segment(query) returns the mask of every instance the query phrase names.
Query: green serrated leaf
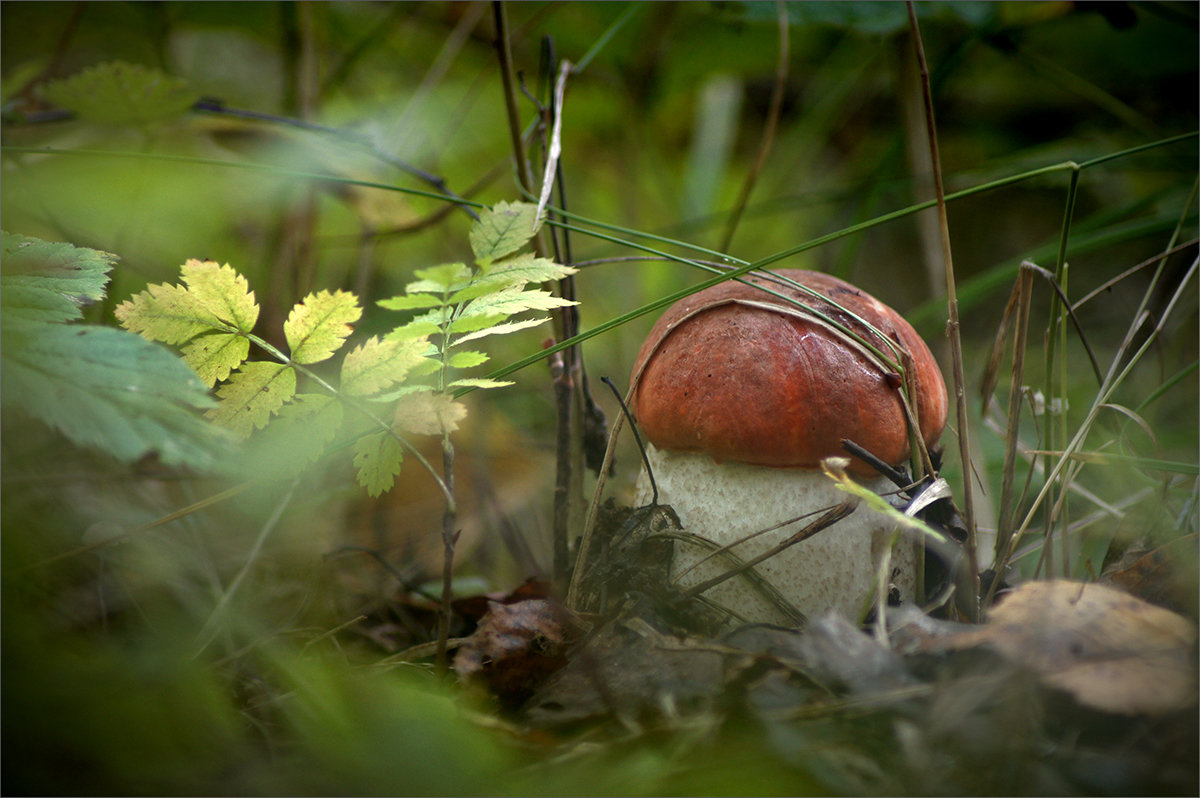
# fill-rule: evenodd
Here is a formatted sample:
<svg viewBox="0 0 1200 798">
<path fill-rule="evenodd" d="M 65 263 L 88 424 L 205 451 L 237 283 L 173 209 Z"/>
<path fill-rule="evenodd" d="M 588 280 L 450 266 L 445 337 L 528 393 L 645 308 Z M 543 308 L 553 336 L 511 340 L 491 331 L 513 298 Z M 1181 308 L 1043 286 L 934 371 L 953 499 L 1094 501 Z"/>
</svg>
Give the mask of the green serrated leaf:
<svg viewBox="0 0 1200 798">
<path fill-rule="evenodd" d="M 258 320 L 259 307 L 245 277 L 241 275 L 228 264 L 220 265 L 213 261 L 190 259 L 181 268 L 181 277 L 195 301 L 218 319 L 229 324 L 240 332 L 250 333 Z"/>
<path fill-rule="evenodd" d="M 116 307 L 114 314 L 123 327 L 150 340 L 176 345 L 182 344 L 202 333 L 211 331 L 230 332 L 230 328 L 205 307 L 185 287 L 163 283 L 149 286 Z"/>
<path fill-rule="evenodd" d="M 353 396 L 365 396 L 377 393 L 388 388 L 404 379 L 412 369 L 427 360 L 425 355 L 429 348 L 428 342 L 423 338 L 407 339 L 403 340 L 392 338 L 382 340 L 373 337 L 347 354 L 343 362 L 341 374 L 341 389 L 347 394 Z"/>
<path fill-rule="evenodd" d="M 453 333 L 461 333 L 470 332 L 498 325 L 508 317 L 508 313 L 494 313 L 485 315 L 474 315 L 457 318 L 449 325 L 448 332 Z"/>
<path fill-rule="evenodd" d="M 417 294 L 398 295 L 389 299 L 378 301 L 378 305 L 386 309 L 397 311 L 416 309 L 425 309 L 439 307 L 444 303 L 440 297 L 429 294 Z"/>
<path fill-rule="evenodd" d="M 354 445 L 354 465 L 357 469 L 357 482 L 365 488 L 370 496 L 376 497 L 391 489 L 396 475 L 400 473 L 403 461 L 403 447 L 395 437 L 385 431 L 363 436 Z"/>
<path fill-rule="evenodd" d="M 441 331 L 439 323 L 423 318 L 418 318 L 395 328 L 385 335 L 385 339 L 392 340 L 424 339 Z"/>
<path fill-rule="evenodd" d="M 319 362 L 330 357 L 353 331 L 351 324 L 361 318 L 362 310 L 354 294 L 339 290 L 332 293 L 323 290 L 308 296 L 294 307 L 284 325 L 284 332 L 294 361 L 303 364 Z"/>
<path fill-rule="evenodd" d="M 493 264 L 487 274 L 481 279 L 499 282 L 504 281 L 527 283 L 542 283 L 563 278 L 578 272 L 576 268 L 563 265 L 547 258 L 538 257 L 530 252 L 515 255 Z"/>
<path fill-rule="evenodd" d="M 457 368 L 462 369 L 477 366 L 487 361 L 490 357 L 482 352 L 469 350 L 455 353 L 447 359 L 447 365 L 453 368 Z"/>
<path fill-rule="evenodd" d="M 511 381 L 501 381 L 485 378 L 465 378 L 450 382 L 447 387 L 449 388 L 464 387 L 487 389 L 509 386 L 515 384 Z"/>
<path fill-rule="evenodd" d="M 249 355 L 249 338 L 232 333 L 211 333 L 198 336 L 185 345 L 181 351 L 184 360 L 196 373 L 207 387 L 213 387 L 217 382 L 225 380 L 233 370 L 239 367 Z"/>
<path fill-rule="evenodd" d="M 519 202 L 511 203 L 500 202 L 480 215 L 480 220 L 473 225 L 469 235 L 470 243 L 478 265 L 485 271 L 495 261 L 522 248 L 535 234 L 540 222 L 537 212 L 537 206 L 529 203 Z"/>
<path fill-rule="evenodd" d="M 295 394 L 296 376 L 294 369 L 279 363 L 265 362 L 250 362 L 245 364 L 216 392 L 221 403 L 205 415 L 242 438 L 247 437 L 254 429 L 265 426 L 272 414 L 276 412 Z"/>
<path fill-rule="evenodd" d="M 103 299 L 110 271 L 117 261 L 117 256 L 104 252 L 0 231 L 0 320 L 9 325 L 19 321 L 65 322 L 80 318 L 83 306 Z"/>
<path fill-rule="evenodd" d="M 469 303 L 460 313 L 460 318 L 464 318 L 479 315 L 508 317 L 529 310 L 549 310 L 554 308 L 573 305 L 579 303 L 551 295 L 548 291 L 537 289 L 523 290 L 519 287 L 515 286 L 479 298 Z"/>
<path fill-rule="evenodd" d="M 170 351 L 124 330 L 96 326 L 46 324 L 11 327 L 5 331 L 0 370 L 5 412 L 14 408 L 55 428 L 77 444 L 94 447 L 127 464 L 155 452 L 163 462 L 208 471 L 222 464 L 228 439 L 223 431 L 204 421 L 196 411 L 213 406 L 213 400 L 195 374 Z"/>
<path fill-rule="evenodd" d="M 179 115 L 188 110 L 201 96 L 184 81 L 152 68 L 121 62 L 110 62 L 87 68 L 68 78 L 51 83 L 45 87 L 44 94 L 49 101 L 78 115 L 81 119 L 102 124 L 142 126 Z"/>
<path fill-rule="evenodd" d="M 550 321 L 550 317 L 536 317 L 528 319 L 501 323 L 462 335 L 452 341 L 450 345 L 452 347 L 487 336 L 509 334 L 543 324 Z"/>
<path fill-rule="evenodd" d="M 471 279 L 471 269 L 462 263 L 450 263 L 417 270 L 413 273 L 419 280 L 406 286 L 406 293 L 411 294 L 416 292 L 441 293 L 454 290 Z"/>
</svg>

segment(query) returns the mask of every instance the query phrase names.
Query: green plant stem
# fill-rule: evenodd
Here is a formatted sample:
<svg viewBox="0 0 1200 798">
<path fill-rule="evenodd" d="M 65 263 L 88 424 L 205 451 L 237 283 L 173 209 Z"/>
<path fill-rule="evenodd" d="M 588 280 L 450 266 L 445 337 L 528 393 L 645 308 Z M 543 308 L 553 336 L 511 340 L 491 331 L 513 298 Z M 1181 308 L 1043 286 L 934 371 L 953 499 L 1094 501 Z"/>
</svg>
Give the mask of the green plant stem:
<svg viewBox="0 0 1200 798">
<path fill-rule="evenodd" d="M 1060 455 L 1020 526 L 1014 536 L 1012 550 L 1028 530 L 1033 518 L 1047 497 L 1051 486 L 1074 454 L 1078 451 L 1090 430 L 1102 405 L 1106 404 L 1113 393 L 1152 344 L 1170 316 L 1183 292 L 1183 288 L 1194 278 L 1200 261 L 1194 261 L 1180 282 L 1180 288 L 1171 299 L 1158 321 L 1136 352 L 1131 356 L 1124 368 L 1120 369 L 1120 354 L 1115 358 L 1106 377 L 1104 385 L 1092 404 L 1084 420 Z M 1139 311 L 1126 336 L 1126 342 L 1122 347 L 1122 351 L 1138 329 L 1149 320 L 1143 309 Z M 1157 276 L 1147 289 L 1143 303 L 1143 307 L 1153 292 L 1157 280 Z"/>
</svg>

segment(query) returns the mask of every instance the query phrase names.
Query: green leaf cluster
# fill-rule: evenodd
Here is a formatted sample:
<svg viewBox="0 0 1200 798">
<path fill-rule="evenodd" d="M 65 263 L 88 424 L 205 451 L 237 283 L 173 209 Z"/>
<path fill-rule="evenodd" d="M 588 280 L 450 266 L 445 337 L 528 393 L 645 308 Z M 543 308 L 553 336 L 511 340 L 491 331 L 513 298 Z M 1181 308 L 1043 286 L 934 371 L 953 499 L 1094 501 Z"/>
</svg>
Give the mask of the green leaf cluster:
<svg viewBox="0 0 1200 798">
<path fill-rule="evenodd" d="M 82 318 L 84 306 L 102 299 L 116 256 L 104 252 L 0 232 L 0 334 L 4 338 L 0 368 L 5 410 L 14 409 L 54 427 L 75 443 L 96 448 L 124 462 L 132 462 L 155 452 L 165 463 L 207 470 L 217 466 L 224 437 L 194 411 L 214 405 L 201 380 L 169 351 L 120 329 L 71 323 Z"/>
<path fill-rule="evenodd" d="M 452 397 L 453 391 L 462 388 L 490 389 L 510 385 L 506 381 L 458 376 L 457 372 L 484 364 L 489 359 L 487 353 L 462 345 L 488 336 L 509 334 L 546 323 L 550 317 L 542 314 L 515 318 L 528 312 L 543 312 L 575 303 L 529 285 L 557 280 L 574 273 L 574 269 L 528 252 L 519 253 L 536 233 L 540 222 L 535 204 L 501 202 L 483 212 L 468 234 L 474 257 L 472 266 L 458 261 L 415 271 L 416 280 L 406 285 L 405 294 L 380 301 L 379 305 L 392 311 L 419 311 L 411 320 L 395 328 L 384 340 L 398 342 L 428 339 L 426 353 L 435 377 L 432 384 L 406 386 L 389 397 L 397 402 L 393 418 L 396 428 L 413 433 L 449 435 L 466 415 L 466 407 Z M 382 434 L 359 440 L 355 453 L 361 474 L 369 475 L 365 484 L 369 491 L 392 479 L 388 466 L 398 468 Z"/>
<path fill-rule="evenodd" d="M 528 284 L 561 279 L 575 270 L 529 253 L 516 254 L 536 232 L 538 220 L 535 205 L 502 202 L 484 213 L 469 235 L 475 264 L 449 263 L 417 271 L 405 294 L 378 303 L 386 309 L 419 313 L 383 337 L 371 337 L 344 354 L 336 387 L 309 368 L 328 360 L 342 349 L 363 311 L 356 296 L 343 290 L 313 292 L 293 308 L 282 328 L 289 352 L 280 351 L 253 333 L 260 309 L 246 279 L 229 265 L 191 259 L 181 267 L 180 284 L 153 284 L 116 307 L 119 323 L 146 338 L 179 347 L 184 361 L 218 399 L 206 416 L 242 439 L 260 430 L 258 452 L 270 452 L 275 468 L 300 469 L 316 460 L 339 435 L 354 438 L 353 457 L 359 483 L 375 496 L 391 488 L 402 464 L 405 446 L 403 434 L 450 434 L 465 416 L 466 408 L 451 396 L 456 388 L 495 388 L 511 383 L 457 376 L 457 372 L 484 364 L 489 356 L 462 344 L 492 335 L 507 334 L 545 323 L 549 316 L 516 317 L 574 304 Z M 252 342 L 274 358 L 267 360 L 249 360 Z M 325 392 L 300 392 L 301 377 L 320 386 Z M 392 405 L 390 420 L 380 419 L 372 409 L 382 404 Z M 432 383 L 412 383 L 415 378 L 432 375 Z M 347 403 L 359 411 L 347 417 Z"/>
<path fill-rule="evenodd" d="M 336 397 L 365 398 L 394 386 L 424 360 L 425 340 L 419 337 L 406 341 L 386 341 L 373 337 L 348 353 L 342 362 L 340 390 L 325 382 L 307 367 L 330 359 L 345 343 L 363 311 L 355 295 L 344 291 L 319 291 L 295 305 L 282 328 L 290 355 L 280 352 L 253 333 L 260 309 L 246 279 L 229 265 L 191 259 L 181 267 L 181 284 L 153 284 L 115 308 L 116 317 L 124 327 L 148 339 L 180 346 L 183 360 L 208 387 L 216 387 L 217 402 L 206 415 L 242 439 L 272 424 L 257 452 L 272 452 L 271 464 L 286 471 L 301 469 L 320 457 L 346 424 L 342 404 Z M 298 392 L 300 372 L 327 388 L 325 393 Z M 252 342 L 273 356 L 275 360 L 248 360 Z"/>
</svg>

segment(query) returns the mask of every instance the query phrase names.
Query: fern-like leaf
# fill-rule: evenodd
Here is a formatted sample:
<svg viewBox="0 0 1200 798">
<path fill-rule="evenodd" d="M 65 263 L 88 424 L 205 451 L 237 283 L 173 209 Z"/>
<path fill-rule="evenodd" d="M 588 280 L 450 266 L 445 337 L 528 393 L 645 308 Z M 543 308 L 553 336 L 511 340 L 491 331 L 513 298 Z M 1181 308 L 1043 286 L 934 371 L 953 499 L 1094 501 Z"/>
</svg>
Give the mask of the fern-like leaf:
<svg viewBox="0 0 1200 798">
<path fill-rule="evenodd" d="M 329 358 L 353 331 L 352 323 L 361 318 L 362 310 L 354 294 L 340 290 L 332 293 L 324 291 L 309 295 L 294 307 L 284 325 L 284 332 L 294 361 L 303 364 L 319 362 Z"/>
<path fill-rule="evenodd" d="M 429 293 L 416 293 L 396 296 L 389 299 L 378 301 L 378 305 L 386 309 L 397 311 L 434 308 L 442 306 L 443 302 L 440 297 Z"/>
<path fill-rule="evenodd" d="M 511 381 L 502 381 L 486 378 L 465 378 L 451 381 L 446 388 L 450 389 L 462 387 L 467 387 L 483 389 L 490 389 L 508 386 L 515 384 Z"/>
<path fill-rule="evenodd" d="M 493 324 L 457 337 L 451 341 L 450 347 L 455 347 L 467 342 L 488 336 L 509 334 L 540 325 L 550 321 L 550 317 L 536 317 L 522 320 Z"/>
<path fill-rule="evenodd" d="M 459 319 L 479 315 L 508 317 L 529 310 L 545 310 L 577 304 L 576 302 L 551 295 L 548 291 L 538 289 L 524 290 L 515 286 L 478 298 L 471 302 L 460 312 Z"/>
</svg>

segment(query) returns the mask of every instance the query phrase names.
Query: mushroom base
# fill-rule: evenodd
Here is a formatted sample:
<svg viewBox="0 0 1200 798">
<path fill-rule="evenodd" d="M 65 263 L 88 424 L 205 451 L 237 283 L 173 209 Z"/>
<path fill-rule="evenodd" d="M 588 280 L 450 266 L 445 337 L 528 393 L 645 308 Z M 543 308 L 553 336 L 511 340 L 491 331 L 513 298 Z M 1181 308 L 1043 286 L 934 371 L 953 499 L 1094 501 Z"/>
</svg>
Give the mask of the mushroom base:
<svg viewBox="0 0 1200 798">
<path fill-rule="evenodd" d="M 691 587 L 727 572 L 734 561 L 723 555 L 710 556 L 714 548 L 736 543 L 729 551 L 744 563 L 775 546 L 848 497 L 818 470 L 764 467 L 737 463 L 717 464 L 707 455 L 659 450 L 647 444 L 647 452 L 659 490 L 659 503 L 672 506 L 687 534 L 704 540 L 676 542 L 670 575 L 681 588 Z M 732 616 L 750 622 L 796 625 L 796 614 L 780 606 L 780 598 L 805 617 L 817 617 L 830 609 L 856 622 L 872 597 L 881 563 L 895 529 L 894 522 L 860 504 L 850 516 L 753 566 L 761 580 L 739 574 L 702 592 L 703 598 L 730 611 Z M 903 532 L 891 554 L 888 585 L 899 591 L 901 600 L 913 600 L 916 585 L 919 543 L 910 533 Z M 635 500 L 639 506 L 650 502 L 653 493 L 644 470 L 637 482 Z M 815 514 L 739 543 L 744 537 L 815 510 Z M 881 493 L 893 487 L 883 478 L 860 482 L 872 490 Z"/>
</svg>

